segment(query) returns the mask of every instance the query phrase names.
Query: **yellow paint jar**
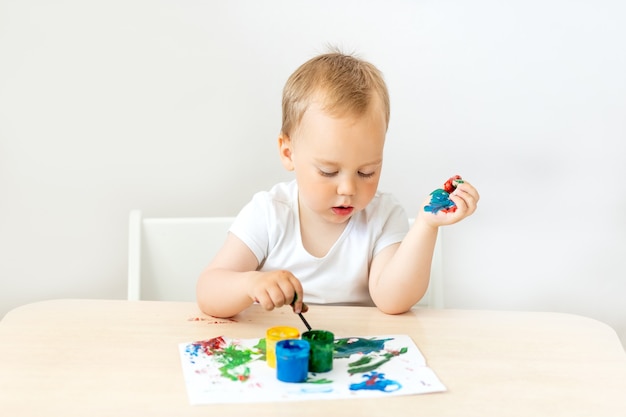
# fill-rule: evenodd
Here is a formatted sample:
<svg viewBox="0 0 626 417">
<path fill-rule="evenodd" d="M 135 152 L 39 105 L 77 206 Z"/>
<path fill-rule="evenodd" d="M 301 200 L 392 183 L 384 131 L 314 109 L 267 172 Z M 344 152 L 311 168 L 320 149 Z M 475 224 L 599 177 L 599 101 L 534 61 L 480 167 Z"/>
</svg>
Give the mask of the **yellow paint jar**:
<svg viewBox="0 0 626 417">
<path fill-rule="evenodd" d="M 285 326 L 278 326 L 267 329 L 266 334 L 266 357 L 267 363 L 271 368 L 276 368 L 276 343 L 281 340 L 290 339 L 298 339 L 300 336 L 299 331 L 297 328 Z"/>
</svg>

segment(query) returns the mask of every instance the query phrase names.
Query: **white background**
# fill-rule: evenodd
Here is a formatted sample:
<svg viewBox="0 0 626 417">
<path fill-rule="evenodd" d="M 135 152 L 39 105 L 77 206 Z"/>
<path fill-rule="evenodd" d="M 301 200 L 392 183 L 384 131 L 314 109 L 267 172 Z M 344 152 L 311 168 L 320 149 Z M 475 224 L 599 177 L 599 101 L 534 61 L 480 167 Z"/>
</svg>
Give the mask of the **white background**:
<svg viewBox="0 0 626 417">
<path fill-rule="evenodd" d="M 280 126 L 280 94 L 286 78 L 298 65 L 333 44 L 373 62 L 383 71 L 391 92 L 392 110 L 381 189 L 395 193 L 412 217 L 427 194 L 458 172 L 478 187 L 482 197 L 476 215 L 444 231 L 445 301 L 448 307 L 572 312 L 598 319 L 614 327 L 626 343 L 626 193 L 623 186 L 626 179 L 626 3 L 616 0 L 405 1 L 133 0 L 84 1 L 0 0 L 0 316 L 20 304 L 58 297 L 124 298 L 126 289 L 127 214 L 137 207 L 147 216 L 192 216 L 235 215 L 254 192 L 291 177 L 278 162 L 276 140 Z"/>
</svg>

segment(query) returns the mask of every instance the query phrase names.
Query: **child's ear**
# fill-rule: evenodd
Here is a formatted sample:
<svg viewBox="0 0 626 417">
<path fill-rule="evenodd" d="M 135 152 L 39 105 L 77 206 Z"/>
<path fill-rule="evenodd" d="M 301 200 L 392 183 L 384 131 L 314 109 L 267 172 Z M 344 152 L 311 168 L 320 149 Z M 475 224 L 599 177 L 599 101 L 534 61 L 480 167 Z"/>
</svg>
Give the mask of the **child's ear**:
<svg viewBox="0 0 626 417">
<path fill-rule="evenodd" d="M 292 149 L 292 144 L 291 140 L 288 135 L 281 132 L 278 138 L 279 154 L 282 163 L 285 168 L 289 171 L 294 171 L 294 165 L 292 157 L 293 152 Z"/>
</svg>

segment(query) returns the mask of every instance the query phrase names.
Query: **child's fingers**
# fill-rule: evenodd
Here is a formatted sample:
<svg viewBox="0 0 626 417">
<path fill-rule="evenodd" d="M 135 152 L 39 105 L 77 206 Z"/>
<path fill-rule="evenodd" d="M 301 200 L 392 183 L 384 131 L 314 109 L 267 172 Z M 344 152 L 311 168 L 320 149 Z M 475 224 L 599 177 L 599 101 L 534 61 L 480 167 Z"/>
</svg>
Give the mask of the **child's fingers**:
<svg viewBox="0 0 626 417">
<path fill-rule="evenodd" d="M 455 191 L 450 195 L 450 199 L 455 202 L 458 208 L 470 214 L 474 212 L 476 208 L 479 197 L 478 193 L 475 188 L 466 183 L 459 185 Z"/>
<path fill-rule="evenodd" d="M 468 196 L 476 202 L 479 200 L 479 194 L 477 190 L 470 183 L 466 182 L 462 184 L 459 184 L 455 190 L 452 194 L 453 195 L 457 194 L 460 195 L 466 195 Z"/>
<path fill-rule="evenodd" d="M 267 292 L 271 300 L 274 307 L 281 307 L 285 305 L 290 303 L 291 296 L 286 294 L 287 290 L 284 289 L 280 286 L 272 286 L 267 289 Z"/>
<path fill-rule="evenodd" d="M 271 297 L 267 291 L 263 290 L 258 293 L 255 297 L 255 301 L 259 303 L 265 310 L 270 311 L 274 309 L 275 307 Z"/>
<path fill-rule="evenodd" d="M 293 307 L 293 311 L 296 313 L 306 312 L 308 310 L 308 306 L 303 302 L 303 290 L 301 284 L 299 280 L 295 279 L 294 286 L 294 294 L 292 300 L 293 301 L 289 304 Z"/>
<path fill-rule="evenodd" d="M 294 312 L 299 313 L 303 310 L 306 311 L 306 307 L 302 301 L 303 297 L 303 289 L 300 282 L 290 271 L 283 270 L 269 272 L 265 275 L 263 280 L 259 284 L 257 290 L 259 294 L 255 297 L 258 301 L 266 310 L 270 310 L 288 305 L 292 305 Z"/>
<path fill-rule="evenodd" d="M 295 292 L 293 300 L 290 305 L 292 306 L 294 313 L 298 314 L 301 313 L 308 311 L 308 306 L 304 303 L 300 300 L 302 300 L 302 296 L 298 296 L 297 292 L 296 294 Z"/>
</svg>

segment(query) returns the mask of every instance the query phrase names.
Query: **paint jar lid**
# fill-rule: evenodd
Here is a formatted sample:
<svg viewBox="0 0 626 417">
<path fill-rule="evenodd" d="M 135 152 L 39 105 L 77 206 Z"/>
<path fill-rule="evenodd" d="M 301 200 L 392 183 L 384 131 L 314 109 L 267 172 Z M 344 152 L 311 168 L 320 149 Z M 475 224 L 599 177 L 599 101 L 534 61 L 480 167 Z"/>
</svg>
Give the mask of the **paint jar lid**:
<svg viewBox="0 0 626 417">
<path fill-rule="evenodd" d="M 334 342 L 334 335 L 332 332 L 324 330 L 310 330 L 302 334 L 302 338 L 307 340 L 311 342 L 328 343 Z"/>
<path fill-rule="evenodd" d="M 276 354 L 278 359 L 287 358 L 285 359 L 294 358 L 300 358 L 309 356 L 310 349 L 310 345 L 308 341 L 300 339 L 285 339 L 277 342 L 276 349 Z"/>
<path fill-rule="evenodd" d="M 275 326 L 267 329 L 266 333 L 266 337 L 273 340 L 290 339 L 295 339 L 299 338 L 300 334 L 298 329 L 294 327 L 284 326 Z"/>
</svg>

